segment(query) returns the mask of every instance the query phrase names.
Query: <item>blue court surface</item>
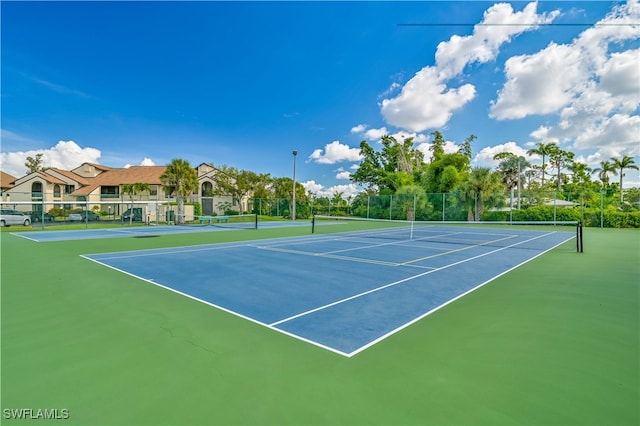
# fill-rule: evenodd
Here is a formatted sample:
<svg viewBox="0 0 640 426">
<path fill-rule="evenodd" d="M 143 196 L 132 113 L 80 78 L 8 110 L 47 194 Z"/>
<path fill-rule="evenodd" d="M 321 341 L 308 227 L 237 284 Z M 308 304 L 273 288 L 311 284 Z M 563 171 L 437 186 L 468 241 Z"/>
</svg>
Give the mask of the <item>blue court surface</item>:
<svg viewBox="0 0 640 426">
<path fill-rule="evenodd" d="M 299 339 L 348 357 L 352 356 L 516 267 L 573 238 L 572 232 L 557 232 L 502 229 L 473 231 L 439 227 L 411 239 L 396 239 L 387 235 L 373 236 L 358 233 L 309 236 L 102 254 L 83 255 L 87 259 L 218 308 Z"/>
<path fill-rule="evenodd" d="M 223 225 L 198 225 L 180 226 L 170 225 L 148 226 L 118 227 L 106 228 L 71 230 L 55 230 L 20 232 L 15 232 L 11 234 L 37 242 L 43 242 L 77 240 L 111 238 L 137 237 L 139 238 L 175 234 L 179 234 L 199 232 L 229 231 L 241 229 L 249 229 L 251 224 L 246 224 L 246 226 L 240 226 L 232 224 Z M 309 227 L 309 223 L 305 222 L 275 221 L 273 222 L 260 222 L 260 229 L 279 227 L 304 226 Z"/>
</svg>

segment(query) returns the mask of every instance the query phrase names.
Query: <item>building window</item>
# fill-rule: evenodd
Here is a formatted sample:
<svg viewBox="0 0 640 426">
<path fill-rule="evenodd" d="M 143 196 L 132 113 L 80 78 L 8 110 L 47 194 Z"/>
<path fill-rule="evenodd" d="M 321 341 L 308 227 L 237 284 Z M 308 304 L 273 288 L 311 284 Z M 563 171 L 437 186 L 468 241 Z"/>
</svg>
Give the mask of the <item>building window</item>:
<svg viewBox="0 0 640 426">
<path fill-rule="evenodd" d="M 201 189 L 202 196 L 209 197 L 213 196 L 213 187 L 211 182 L 203 182 Z"/>
<path fill-rule="evenodd" d="M 101 196 L 101 198 L 118 198 L 119 196 L 119 187 L 117 186 L 101 186 L 100 190 Z"/>
<path fill-rule="evenodd" d="M 34 198 L 42 198 L 43 196 L 42 183 L 40 182 L 35 182 L 32 184 L 31 193 L 32 191 L 31 197 Z"/>
<path fill-rule="evenodd" d="M 61 191 L 60 186 L 59 184 L 55 184 L 53 189 L 53 193 L 54 197 L 58 197 L 58 199 L 61 195 Z"/>
<path fill-rule="evenodd" d="M 65 185 L 64 193 L 67 194 L 71 194 L 75 189 L 75 185 Z"/>
</svg>

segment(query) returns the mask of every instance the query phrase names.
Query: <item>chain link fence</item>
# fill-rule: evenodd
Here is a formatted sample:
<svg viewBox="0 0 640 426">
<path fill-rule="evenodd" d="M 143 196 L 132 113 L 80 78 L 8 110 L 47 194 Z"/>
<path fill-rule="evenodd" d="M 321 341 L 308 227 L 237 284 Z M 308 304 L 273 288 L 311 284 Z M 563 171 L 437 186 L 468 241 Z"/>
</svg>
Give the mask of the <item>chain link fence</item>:
<svg viewBox="0 0 640 426">
<path fill-rule="evenodd" d="M 334 216 L 350 216 L 377 219 L 390 219 L 428 221 L 558 221 L 577 220 L 590 227 L 640 227 L 640 189 L 631 189 L 620 195 L 619 191 L 564 192 L 556 191 L 527 191 L 494 195 L 488 198 L 471 198 L 459 193 L 369 195 L 362 193 L 347 199 L 339 198 L 309 197 L 296 201 L 296 219 L 310 219 L 314 214 Z M 65 199 L 47 200 L 40 194 L 12 194 L 9 198 L 5 192 L 2 196 L 1 205 L 3 209 L 14 209 L 32 216 L 32 223 L 42 222 L 52 224 L 77 220 L 79 213 L 84 222 L 110 221 L 124 223 L 143 222 L 156 224 L 170 222 L 178 214 L 176 200 L 161 200 L 154 196 L 131 201 L 125 197 L 92 201 L 83 201 L 71 198 Z M 252 213 L 268 218 L 279 219 L 290 219 L 292 210 L 291 199 L 281 198 L 251 198 L 243 200 L 235 200 L 231 197 L 201 197 L 194 195 L 188 198 L 184 214 L 197 215 L 235 214 Z"/>
</svg>

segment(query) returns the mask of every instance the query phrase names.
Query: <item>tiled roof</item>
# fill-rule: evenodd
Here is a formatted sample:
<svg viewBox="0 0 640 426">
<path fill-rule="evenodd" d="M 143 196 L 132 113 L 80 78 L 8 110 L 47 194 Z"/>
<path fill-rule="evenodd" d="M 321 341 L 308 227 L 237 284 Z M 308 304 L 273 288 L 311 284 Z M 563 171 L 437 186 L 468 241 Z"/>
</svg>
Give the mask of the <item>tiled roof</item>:
<svg viewBox="0 0 640 426">
<path fill-rule="evenodd" d="M 0 187 L 3 188 L 9 188 L 13 186 L 13 182 L 17 180 L 17 178 L 7 173 L 0 171 Z"/>
<path fill-rule="evenodd" d="M 86 178 L 75 173 L 71 171 L 63 170 L 65 169 L 53 168 L 47 168 L 44 173 L 46 173 L 50 170 L 52 170 L 58 173 L 59 174 L 64 176 L 83 185 L 89 185 L 91 181 L 91 179 Z"/>
<path fill-rule="evenodd" d="M 100 186 L 116 186 L 125 184 L 144 183 L 151 185 L 161 185 L 160 176 L 166 172 L 166 166 L 132 166 L 128 168 L 113 168 L 106 171 L 94 178 L 88 179 L 84 179 L 87 181 L 86 185 L 74 191 L 71 195 L 88 195 Z"/>
<path fill-rule="evenodd" d="M 101 174 L 95 178 L 94 184 L 105 185 L 115 185 L 141 183 L 145 183 L 151 185 L 158 185 L 162 184 L 160 177 L 166 170 L 166 166 L 132 166 L 128 168 L 123 168 L 111 169 Z"/>
<path fill-rule="evenodd" d="M 145 183 L 151 185 L 162 185 L 160 177 L 166 172 L 167 166 L 132 166 L 128 168 L 113 168 L 92 163 L 86 163 L 91 165 L 102 172 L 96 177 L 84 177 L 72 171 L 56 168 L 49 168 L 44 171 L 32 173 L 20 178 L 16 178 L 3 172 L 0 172 L 1 183 L 3 188 L 10 188 L 9 184 L 18 180 L 26 181 L 37 176 L 51 183 L 64 184 L 68 184 L 56 176 L 62 176 L 74 182 L 77 182 L 79 186 L 71 195 L 87 195 L 101 186 L 117 186 L 126 184 Z"/>
</svg>

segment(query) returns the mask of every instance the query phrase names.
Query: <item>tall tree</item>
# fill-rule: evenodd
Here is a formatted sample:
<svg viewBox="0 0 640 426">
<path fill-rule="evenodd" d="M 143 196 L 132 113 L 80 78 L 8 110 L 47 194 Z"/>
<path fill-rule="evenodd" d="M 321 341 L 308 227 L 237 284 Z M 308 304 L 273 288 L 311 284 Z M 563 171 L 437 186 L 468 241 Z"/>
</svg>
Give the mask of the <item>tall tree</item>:
<svg viewBox="0 0 640 426">
<path fill-rule="evenodd" d="M 177 222 L 183 224 L 185 220 L 184 213 L 184 203 L 186 198 L 194 192 L 198 190 L 198 177 L 196 169 L 192 167 L 187 160 L 181 159 L 173 159 L 167 167 L 165 172 L 160 178 L 162 182 L 165 193 L 169 195 L 176 195 L 178 207 L 177 212 Z"/>
<path fill-rule="evenodd" d="M 546 171 L 546 158 L 550 155 L 553 150 L 559 147 L 554 143 L 548 143 L 538 142 L 536 144 L 536 148 L 528 150 L 526 154 L 533 155 L 540 155 L 542 158 L 542 164 L 541 168 L 542 172 L 542 186 L 544 186 L 545 177 Z"/>
<path fill-rule="evenodd" d="M 620 201 L 621 205 L 623 201 L 623 177 L 625 176 L 624 171 L 626 169 L 630 169 L 639 170 L 639 167 L 635 164 L 635 160 L 631 157 L 626 155 L 619 159 L 613 158 L 611 159 L 619 177 Z"/>
<path fill-rule="evenodd" d="M 417 179 L 424 164 L 424 157 L 422 152 L 414 148 L 413 138 L 407 138 L 400 142 L 392 136 L 385 135 L 381 139 L 382 148 L 380 152 L 374 150 L 365 140 L 360 143 L 360 153 L 363 158 L 358 169 L 351 176 L 351 180 L 356 183 L 365 184 L 370 189 L 386 190 L 394 193 L 401 185 L 412 184 Z"/>
<path fill-rule="evenodd" d="M 584 163 L 578 161 L 574 161 L 567 167 L 572 173 L 572 183 L 579 185 L 582 187 L 587 183 L 591 182 L 591 173 L 594 171 Z"/>
<path fill-rule="evenodd" d="M 452 191 L 455 187 L 465 179 L 468 174 L 470 167 L 469 158 L 459 153 L 453 153 L 451 154 L 444 154 L 437 160 L 433 161 L 426 166 L 421 176 L 420 183 L 425 189 L 427 193 L 444 193 Z"/>
<path fill-rule="evenodd" d="M 471 143 L 478 138 L 475 135 L 471 134 L 470 136 L 465 139 L 465 140 L 460 146 L 458 153 L 465 156 L 466 157 L 471 161 L 472 157 L 472 150 Z"/>
<path fill-rule="evenodd" d="M 430 134 L 435 138 L 429 148 L 432 153 L 432 157 L 431 162 L 436 161 L 442 158 L 445 153 L 444 149 L 445 141 L 442 133 L 438 131 L 435 131 Z"/>
<path fill-rule="evenodd" d="M 479 221 L 484 211 L 485 207 L 497 205 L 503 200 L 503 193 L 504 187 L 501 181 L 501 174 L 492 172 L 489 168 L 477 167 L 472 169 L 467 180 L 459 186 L 458 191 L 461 198 L 466 205 L 468 214 L 467 216 L 469 221 Z"/>
<path fill-rule="evenodd" d="M 549 154 L 549 163 L 556 171 L 556 187 L 557 191 L 561 191 L 562 179 L 562 170 L 570 165 L 575 155 L 573 152 L 563 150 L 556 146 L 554 146 L 551 150 Z"/>
<path fill-rule="evenodd" d="M 25 166 L 27 169 L 28 173 L 38 172 L 46 170 L 46 168 L 42 166 L 43 162 L 42 158 L 44 153 L 37 153 L 34 157 L 28 156 L 26 159 Z"/>
<path fill-rule="evenodd" d="M 606 160 L 602 160 L 604 161 L 600 161 L 600 167 L 594 169 L 593 172 L 598 173 L 598 177 L 602 184 L 604 189 L 606 190 L 610 182 L 609 177 L 609 173 L 616 173 L 616 167 L 613 162 Z"/>
<path fill-rule="evenodd" d="M 351 180 L 356 183 L 364 185 L 369 189 L 379 189 L 381 186 L 381 181 L 384 175 L 380 153 L 378 152 L 365 141 L 360 142 L 360 154 L 363 158 L 357 170 L 351 174 Z"/>
<path fill-rule="evenodd" d="M 242 206 L 242 200 L 250 194 L 254 194 L 264 188 L 266 184 L 264 175 L 260 175 L 254 172 L 245 170 L 240 170 L 224 165 L 215 169 L 216 173 L 212 176 L 216 184 L 213 191 L 215 195 L 228 195 L 232 197 L 239 206 Z"/>
<path fill-rule="evenodd" d="M 289 213 L 292 214 L 293 188 L 293 179 L 288 177 L 282 177 L 278 178 L 274 178 L 272 182 L 274 196 L 278 199 L 287 199 L 289 203 Z M 295 185 L 296 201 L 296 206 L 305 205 L 307 201 L 307 195 L 304 187 L 301 183 L 296 181 Z"/>
<path fill-rule="evenodd" d="M 516 155 L 510 152 L 502 152 L 494 155 L 493 159 L 500 161 L 496 170 L 502 174 L 502 180 L 504 184 L 511 192 L 511 200 L 513 200 L 513 193 L 514 189 L 521 188 L 525 170 L 531 165 L 524 157 Z M 518 208 L 520 208 L 520 196 L 518 193 Z"/>
</svg>

